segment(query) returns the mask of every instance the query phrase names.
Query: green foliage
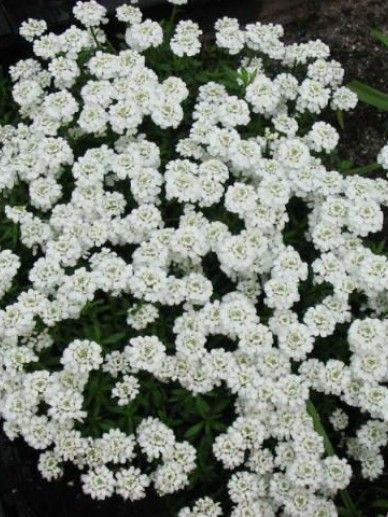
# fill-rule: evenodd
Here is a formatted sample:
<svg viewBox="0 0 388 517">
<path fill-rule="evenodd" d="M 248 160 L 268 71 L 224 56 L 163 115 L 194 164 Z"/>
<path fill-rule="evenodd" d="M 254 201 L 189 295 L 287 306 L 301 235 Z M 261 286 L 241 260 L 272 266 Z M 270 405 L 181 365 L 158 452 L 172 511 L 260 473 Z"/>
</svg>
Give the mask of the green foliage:
<svg viewBox="0 0 388 517">
<path fill-rule="evenodd" d="M 382 111 L 388 111 L 388 94 L 387 94 L 364 83 L 358 80 L 354 80 L 348 85 L 350 89 L 355 92 L 358 96 L 360 100 Z"/>
<path fill-rule="evenodd" d="M 371 32 L 372 37 L 373 37 L 378 41 L 388 48 L 388 34 L 376 29 L 372 29 Z"/>
</svg>

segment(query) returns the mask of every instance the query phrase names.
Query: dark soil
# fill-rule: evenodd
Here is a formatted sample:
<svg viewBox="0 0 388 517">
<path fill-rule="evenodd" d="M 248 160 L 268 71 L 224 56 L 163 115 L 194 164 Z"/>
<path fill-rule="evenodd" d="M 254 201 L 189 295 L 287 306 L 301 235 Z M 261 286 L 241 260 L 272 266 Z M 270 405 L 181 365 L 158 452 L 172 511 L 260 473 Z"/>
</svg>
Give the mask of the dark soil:
<svg viewBox="0 0 388 517">
<path fill-rule="evenodd" d="M 346 74 L 345 82 L 355 79 L 362 80 L 375 87 L 388 91 L 388 50 L 371 38 L 370 28 L 388 29 L 388 0 L 335 0 L 298 2 L 290 10 L 284 7 L 287 2 L 278 1 L 284 6 L 278 10 L 273 2 L 257 2 L 257 16 L 254 7 L 255 0 L 235 1 L 235 10 L 230 0 L 225 0 L 226 12 L 219 8 L 219 2 L 215 2 L 217 15 L 239 15 L 242 22 L 251 21 L 258 16 L 260 20 L 286 23 L 286 40 L 291 41 L 303 41 L 320 38 L 332 48 L 332 57 L 343 64 Z M 115 499 L 100 503 L 95 503 L 81 493 L 78 485 L 73 486 L 71 473 L 67 473 L 64 481 L 48 483 L 41 479 L 36 467 L 37 453 L 20 442 L 13 444 L 0 435 L 0 517 L 89 517 L 166 517 L 171 515 L 165 503 L 148 497 L 145 502 L 134 505 Z M 345 130 L 342 135 L 340 149 L 341 157 L 351 160 L 356 166 L 374 162 L 377 153 L 387 140 L 388 132 L 388 122 L 387 115 L 360 103 L 354 112 L 345 116 Z M 365 482 L 351 488 L 352 494 L 362 509 L 362 516 L 376 516 L 379 512 L 372 508 L 373 501 L 384 493 L 384 479 L 375 484 Z M 205 27 L 214 15 L 208 8 L 192 13 Z"/>
</svg>

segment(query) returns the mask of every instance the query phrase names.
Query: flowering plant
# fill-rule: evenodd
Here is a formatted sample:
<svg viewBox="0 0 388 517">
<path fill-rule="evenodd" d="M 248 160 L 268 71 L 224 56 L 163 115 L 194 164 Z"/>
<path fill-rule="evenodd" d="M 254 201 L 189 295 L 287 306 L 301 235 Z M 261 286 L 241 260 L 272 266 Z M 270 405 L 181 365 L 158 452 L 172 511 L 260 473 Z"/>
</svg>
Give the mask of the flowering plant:
<svg viewBox="0 0 388 517">
<path fill-rule="evenodd" d="M 41 453 L 38 468 L 47 480 L 60 478 L 66 463 L 78 467 L 83 491 L 98 500 L 115 494 L 135 502 L 152 490 L 161 496 L 177 493 L 170 515 L 188 516 L 335 516 L 339 506 L 353 516 L 358 513 L 346 488 L 359 465 L 363 478 L 376 479 L 384 468 L 382 452 L 388 434 L 387 259 L 370 235 L 383 230 L 383 206 L 388 203 L 388 181 L 341 173 L 338 169 L 338 132 L 330 122 L 334 113 L 354 109 L 358 97 L 342 84 L 343 70 L 322 41 L 284 45 L 282 26 L 256 23 L 240 28 L 237 20 L 225 17 L 215 24 L 215 43 L 204 43 L 199 25 L 189 20 L 159 23 L 144 19 L 137 5 L 123 5 L 117 9 L 117 19 L 125 24 L 125 36 L 110 43 L 102 27 L 107 21 L 105 8 L 94 1 L 76 3 L 74 14 L 81 27 L 75 25 L 58 35 L 46 32 L 46 23 L 30 19 L 21 26 L 21 34 L 32 43 L 36 58 L 20 61 L 10 69 L 14 99 L 20 108 L 18 124 L 1 126 L 0 182 L 5 217 L 0 256 L 2 307 L 0 314 L 1 350 L 0 411 L 8 438 L 21 437 Z M 381 166 L 388 169 L 387 147 L 378 155 Z"/>
</svg>

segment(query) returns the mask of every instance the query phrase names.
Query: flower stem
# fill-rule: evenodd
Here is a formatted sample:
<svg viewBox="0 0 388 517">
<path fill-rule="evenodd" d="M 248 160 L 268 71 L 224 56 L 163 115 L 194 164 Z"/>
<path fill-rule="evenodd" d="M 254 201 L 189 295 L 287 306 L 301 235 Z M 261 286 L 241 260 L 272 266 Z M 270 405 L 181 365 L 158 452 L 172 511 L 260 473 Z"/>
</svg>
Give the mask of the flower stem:
<svg viewBox="0 0 388 517">
<path fill-rule="evenodd" d="M 323 425 L 319 415 L 313 403 L 309 400 L 307 403 L 307 410 L 309 414 L 312 418 L 315 431 L 323 437 L 325 450 L 327 455 L 336 455 L 336 452 L 329 438 Z M 350 516 L 355 517 L 361 517 L 349 493 L 346 489 L 344 489 L 339 491 L 340 496 L 345 507 L 348 511 Z"/>
<path fill-rule="evenodd" d="M 178 9 L 177 5 L 174 5 L 172 9 L 171 14 L 169 19 L 169 23 L 172 27 L 174 24 L 175 20 L 178 13 Z"/>
<path fill-rule="evenodd" d="M 97 38 L 96 33 L 93 27 L 91 27 L 90 30 L 90 32 L 94 42 L 95 42 L 96 46 L 99 50 L 104 50 L 104 46 L 100 44 L 100 43 Z M 116 54 L 116 50 L 109 40 L 107 38 L 106 41 L 105 46 L 107 50 L 109 50 L 115 54 Z"/>
<path fill-rule="evenodd" d="M 98 40 L 97 39 L 96 34 L 93 27 L 90 27 L 90 33 L 95 44 L 98 49 L 101 49 L 101 46 Z"/>
</svg>

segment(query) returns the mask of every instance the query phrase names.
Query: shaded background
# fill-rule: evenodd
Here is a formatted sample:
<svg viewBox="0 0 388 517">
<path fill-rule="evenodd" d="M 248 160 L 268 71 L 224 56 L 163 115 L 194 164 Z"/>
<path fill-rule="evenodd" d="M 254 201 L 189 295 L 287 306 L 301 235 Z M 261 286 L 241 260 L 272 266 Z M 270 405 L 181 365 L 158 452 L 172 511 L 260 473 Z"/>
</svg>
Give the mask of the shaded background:
<svg viewBox="0 0 388 517">
<path fill-rule="evenodd" d="M 184 17 L 198 21 L 205 31 L 209 31 L 217 18 L 223 16 L 237 16 L 242 24 L 257 20 L 285 24 L 287 42 L 303 41 L 319 38 L 331 46 L 333 58 L 339 60 L 345 68 L 345 82 L 355 78 L 362 80 L 377 88 L 387 90 L 388 80 L 388 56 L 386 50 L 370 37 L 370 29 L 375 27 L 388 32 L 388 0 L 191 0 L 188 7 L 184 12 Z M 136 504 L 126 503 L 117 497 L 98 504 L 80 492 L 79 485 L 73 485 L 73 472 L 67 471 L 64 480 L 48 483 L 41 479 L 36 467 L 38 454 L 20 441 L 9 442 L 4 435 L 0 435 L 0 517 L 141 517 L 166 517 L 172 515 L 168 499 L 153 499 L 150 494 L 145 501 Z M 47 21 L 51 30 L 59 30 L 72 22 L 71 9 L 75 2 L 71 0 L 0 0 L 0 57 L 1 73 L 5 75 L 8 66 L 21 58 L 30 57 L 31 47 L 18 37 L 18 25 L 28 17 L 43 18 Z M 374 162 L 377 153 L 387 139 L 387 116 L 372 108 L 360 104 L 354 113 L 345 117 L 345 131 L 341 134 L 340 155 L 358 165 Z M 376 516 L 379 512 L 372 505 L 373 500 L 388 495 L 388 476 L 386 472 L 378 483 L 358 482 L 351 485 L 350 490 L 364 516 Z M 156 19 L 169 14 L 170 6 L 158 0 L 144 0 L 139 3 L 145 7 L 145 14 Z M 98 0 L 111 10 L 124 2 L 120 0 Z M 113 21 L 108 28 L 113 32 L 118 28 Z"/>
</svg>

